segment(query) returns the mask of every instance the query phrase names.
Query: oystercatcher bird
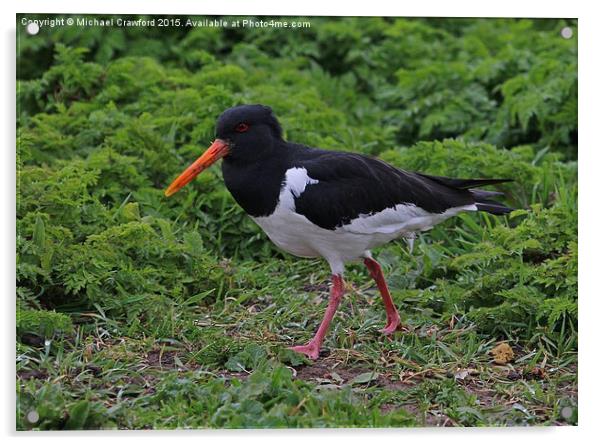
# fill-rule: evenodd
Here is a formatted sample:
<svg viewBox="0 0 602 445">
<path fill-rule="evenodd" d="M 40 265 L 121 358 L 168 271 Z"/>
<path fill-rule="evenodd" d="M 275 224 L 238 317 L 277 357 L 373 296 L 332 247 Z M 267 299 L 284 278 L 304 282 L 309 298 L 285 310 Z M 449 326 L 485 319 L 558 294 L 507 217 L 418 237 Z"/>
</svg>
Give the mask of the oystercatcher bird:
<svg viewBox="0 0 602 445">
<path fill-rule="evenodd" d="M 382 332 L 390 335 L 400 327 L 400 317 L 392 299 L 380 266 L 370 253 L 372 249 L 400 237 L 410 238 L 461 212 L 483 211 L 497 215 L 507 214 L 512 209 L 492 199 L 502 193 L 480 190 L 475 187 L 510 181 L 506 179 L 453 179 L 400 170 L 382 161 L 359 154 L 313 148 L 283 140 L 281 126 L 269 107 L 261 105 L 242 105 L 225 110 L 217 120 L 216 138 L 212 145 L 166 189 L 165 196 L 171 196 L 219 159 L 223 157 L 222 168 L 224 183 L 236 201 L 264 231 L 274 244 L 283 250 L 299 257 L 323 257 L 328 263 L 333 274 L 329 301 L 324 317 L 313 339 L 309 343 L 291 348 L 313 359 L 317 358 L 326 333 L 344 293 L 343 275 L 345 263 L 362 259 L 380 291 L 388 320 Z"/>
</svg>

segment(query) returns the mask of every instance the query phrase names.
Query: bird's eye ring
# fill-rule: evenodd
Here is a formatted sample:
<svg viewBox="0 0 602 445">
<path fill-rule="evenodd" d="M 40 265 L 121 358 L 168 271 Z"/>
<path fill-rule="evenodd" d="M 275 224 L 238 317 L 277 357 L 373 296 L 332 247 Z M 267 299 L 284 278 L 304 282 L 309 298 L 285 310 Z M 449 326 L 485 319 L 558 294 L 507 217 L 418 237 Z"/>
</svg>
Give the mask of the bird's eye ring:
<svg viewBox="0 0 602 445">
<path fill-rule="evenodd" d="M 241 133 L 245 132 L 249 129 L 249 125 L 245 123 L 240 123 L 235 127 L 235 131 L 239 133 Z"/>
</svg>

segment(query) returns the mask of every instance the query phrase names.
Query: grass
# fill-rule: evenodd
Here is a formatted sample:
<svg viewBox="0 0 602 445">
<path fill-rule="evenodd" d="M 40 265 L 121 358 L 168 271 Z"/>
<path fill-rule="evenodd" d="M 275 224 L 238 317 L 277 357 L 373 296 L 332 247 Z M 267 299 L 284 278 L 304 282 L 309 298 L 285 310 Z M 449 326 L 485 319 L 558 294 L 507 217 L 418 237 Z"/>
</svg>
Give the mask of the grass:
<svg viewBox="0 0 602 445">
<path fill-rule="evenodd" d="M 376 288 L 359 265 L 350 270 L 345 299 L 332 326 L 320 359 L 313 363 L 287 350 L 286 346 L 308 340 L 319 322 L 328 296 L 325 265 L 319 261 L 287 260 L 245 265 L 261 282 L 270 283 L 243 295 L 231 295 L 207 305 L 200 296 L 177 318 L 165 313 L 169 336 L 158 336 L 166 331 L 163 327 L 143 338 L 113 335 L 117 322 L 97 312 L 73 313 L 74 319 L 82 321 L 71 338 L 55 339 L 39 347 L 22 345 L 18 351 L 19 413 L 17 417 L 20 428 L 116 428 L 275 427 L 547 425 L 575 424 L 576 420 L 576 354 L 573 348 L 552 348 L 543 340 L 527 349 L 522 342 L 508 339 L 517 356 L 514 363 L 496 366 L 489 353 L 498 340 L 478 333 L 475 324 L 454 316 L 444 323 L 433 320 L 432 314 L 416 307 L 411 298 L 404 298 L 402 289 L 392 289 L 407 330 L 386 338 L 377 331 L 386 320 Z M 40 412 L 41 424 L 28 425 L 24 417 L 31 409 Z M 75 423 L 71 419 L 83 412 Z"/>
</svg>

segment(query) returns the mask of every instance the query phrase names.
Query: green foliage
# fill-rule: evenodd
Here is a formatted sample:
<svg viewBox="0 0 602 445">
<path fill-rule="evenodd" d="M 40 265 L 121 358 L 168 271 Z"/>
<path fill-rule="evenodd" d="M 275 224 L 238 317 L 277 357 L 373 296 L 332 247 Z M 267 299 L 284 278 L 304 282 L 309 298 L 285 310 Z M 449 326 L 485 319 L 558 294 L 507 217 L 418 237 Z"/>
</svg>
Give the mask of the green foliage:
<svg viewBox="0 0 602 445">
<path fill-rule="evenodd" d="M 187 376 L 183 378 L 168 378 L 161 382 L 155 394 L 145 399 L 143 407 L 128 414 L 120 413 L 132 427 L 142 424 L 149 418 L 149 413 L 157 410 L 159 415 L 152 415 L 153 428 L 171 427 L 186 428 L 202 427 L 227 428 L 353 427 L 378 427 L 411 424 L 411 417 L 402 410 L 382 415 L 369 399 L 363 399 L 353 394 L 350 387 L 342 391 L 316 389 L 301 381 L 293 379 L 291 371 L 283 366 L 267 364 L 262 366 L 243 381 L 235 379 L 227 383 L 220 379 L 207 381 L 201 376 Z"/>
<path fill-rule="evenodd" d="M 426 382 L 422 384 L 421 393 L 425 403 L 432 400 L 440 411 L 464 426 L 478 426 L 482 425 L 483 416 L 475 395 L 471 395 L 457 385 L 453 379 L 447 379 L 440 382 Z"/>
<path fill-rule="evenodd" d="M 128 330 L 133 333 L 142 318 L 155 329 L 169 329 L 170 322 L 161 328 L 157 323 L 176 302 L 180 304 L 206 291 L 219 288 L 221 268 L 206 250 L 197 231 L 184 229 L 165 219 L 149 215 L 141 215 L 139 202 L 129 202 L 121 196 L 124 192 L 118 184 L 144 184 L 128 159 L 104 150 L 93 156 L 87 161 L 74 161 L 57 170 L 44 169 L 39 167 L 26 167 L 19 173 L 21 186 L 18 210 L 19 215 L 17 245 L 18 262 L 17 275 L 19 286 L 38 297 L 23 299 L 28 306 L 60 307 L 73 309 L 99 306 L 115 316 L 124 315 L 128 321 Z M 160 195 L 160 190 L 155 190 L 155 196 Z"/>
<path fill-rule="evenodd" d="M 299 112 L 305 108 L 303 98 L 315 91 L 321 92 L 322 106 L 304 110 L 310 114 L 330 113 L 332 106 L 340 110 L 352 110 L 347 128 L 352 129 L 361 124 L 362 132 L 343 142 L 347 144 L 360 137 L 364 144 L 375 143 L 374 134 L 384 131 L 387 137 L 381 142 L 409 145 L 419 141 L 462 136 L 471 141 L 486 141 L 502 147 L 529 143 L 539 149 L 549 147 L 574 159 L 577 154 L 576 87 L 577 38 L 563 39 L 559 31 L 568 24 L 576 31 L 576 23 L 561 20 L 453 19 L 311 18 L 312 27 L 294 33 L 260 29 L 174 28 L 169 32 L 158 28 L 143 33 L 134 28 L 96 29 L 81 33 L 61 26 L 33 38 L 20 28 L 21 61 L 19 79 L 35 79 L 51 66 L 51 55 L 57 41 L 76 47 L 89 48 L 88 59 L 108 66 L 106 82 L 110 84 L 119 78 L 120 87 L 106 88 L 105 97 L 122 97 L 154 82 L 161 74 L 144 55 L 163 62 L 163 66 L 202 70 L 219 65 L 218 60 L 243 69 L 234 74 L 237 80 L 227 80 L 227 71 L 237 70 L 229 65 L 202 76 L 212 87 L 237 85 L 244 99 L 271 103 L 280 115 L 290 114 L 300 123 Z M 32 80 L 21 83 L 22 101 L 32 95 L 42 97 L 41 85 Z M 130 86 L 123 85 L 127 65 L 137 64 L 140 75 L 130 78 Z M 224 107 L 206 98 L 203 111 L 218 112 Z M 79 66 L 78 53 L 71 53 L 70 66 Z M 39 59 L 36 67 L 28 66 L 23 60 Z M 96 72 L 97 65 L 91 63 L 85 70 Z M 97 77 L 90 74 L 85 82 L 94 82 Z M 304 126 L 306 134 L 315 131 Z M 78 89 L 87 90 L 83 81 Z M 385 143 L 376 152 L 387 148 Z"/>
<path fill-rule="evenodd" d="M 225 363 L 225 367 L 231 371 L 250 370 L 257 368 L 267 357 L 265 350 L 257 345 L 251 344 L 246 347 L 240 352 L 232 357 Z"/>
<path fill-rule="evenodd" d="M 425 291 L 424 297 L 433 302 L 449 316 L 457 313 L 466 314 L 479 328 L 489 333 L 501 335 L 507 334 L 518 335 L 529 332 L 532 327 L 539 326 L 540 333 L 561 328 L 562 324 L 577 326 L 577 254 L 574 239 L 577 228 L 576 214 L 558 204 L 548 209 L 534 208 L 515 228 L 499 225 L 486 235 L 484 240 L 473 244 L 468 252 L 448 258 L 439 265 L 449 270 L 454 279 L 436 279 L 434 284 Z"/>
<path fill-rule="evenodd" d="M 30 381 L 27 390 L 17 393 L 17 404 L 20 409 L 17 416 L 17 428 L 22 430 L 27 429 L 49 430 L 70 429 L 74 430 L 91 429 L 98 429 L 102 426 L 108 429 L 111 425 L 107 420 L 107 411 L 101 403 L 84 398 L 80 400 L 74 400 L 67 396 L 63 384 L 45 385 L 37 390 Z M 28 421 L 26 415 L 30 413 L 36 413 L 39 420 L 33 423 Z"/>
<path fill-rule="evenodd" d="M 560 162 L 557 155 L 551 154 L 546 150 L 535 152 L 532 146 L 518 146 L 510 150 L 499 150 L 495 146 L 485 143 L 472 143 L 461 140 L 446 139 L 442 141 L 420 142 L 413 147 L 394 150 L 389 150 L 381 154 L 382 159 L 403 169 L 426 172 L 436 175 L 463 178 L 509 178 L 514 182 L 496 186 L 508 196 L 516 207 L 526 207 L 535 202 L 548 204 L 554 191 L 555 184 L 575 181 L 576 164 Z"/>
<path fill-rule="evenodd" d="M 386 414 L 380 413 L 376 401 L 353 394 L 350 385 L 341 391 L 315 388 L 294 378 L 288 368 L 269 362 L 243 380 L 208 379 L 204 374 L 190 373 L 180 376 L 173 374 L 159 382 L 153 393 L 141 398 L 135 407 L 125 403 L 116 410 L 108 411 L 99 404 L 86 400 L 74 401 L 64 397 L 60 386 L 45 386 L 35 394 L 33 400 L 21 394 L 20 406 L 25 410 L 35 408 L 44 420 L 34 426 L 41 429 L 85 429 L 98 427 L 105 416 L 109 426 L 117 422 L 128 428 L 254 428 L 329 427 L 376 427 L 412 425 L 412 417 L 401 409 Z"/>
<path fill-rule="evenodd" d="M 17 332 L 21 334 L 29 333 L 51 338 L 54 334 L 69 333 L 73 331 L 73 324 L 71 318 L 67 315 L 54 311 L 40 310 L 18 309 L 16 316 L 16 322 Z"/>
<path fill-rule="evenodd" d="M 417 139 L 437 139 L 462 135 L 469 140 L 484 140 L 500 146 L 511 147 L 520 144 L 532 144 L 539 148 L 548 146 L 576 158 L 576 107 L 577 101 L 576 40 L 564 40 L 559 34 L 561 28 L 540 30 L 536 21 L 478 20 L 459 20 L 453 33 L 440 29 L 436 31 L 421 23 L 408 24 L 401 19 L 388 32 L 398 38 L 394 44 L 385 44 L 376 50 L 403 54 L 402 46 L 416 52 L 410 53 L 395 73 L 398 82 L 396 86 L 386 86 L 380 90 L 380 96 L 391 110 L 389 119 L 394 119 L 401 123 L 398 134 L 401 142 L 411 143 Z"/>
</svg>

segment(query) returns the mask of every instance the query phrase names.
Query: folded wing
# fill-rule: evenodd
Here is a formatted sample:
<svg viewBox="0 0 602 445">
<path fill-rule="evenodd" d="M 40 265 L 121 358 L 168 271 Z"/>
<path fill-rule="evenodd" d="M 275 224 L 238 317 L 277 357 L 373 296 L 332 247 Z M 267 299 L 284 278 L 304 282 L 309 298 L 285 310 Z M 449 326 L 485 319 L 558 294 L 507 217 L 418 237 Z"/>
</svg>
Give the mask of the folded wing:
<svg viewBox="0 0 602 445">
<path fill-rule="evenodd" d="M 314 182 L 306 186 L 304 192 L 295 198 L 295 211 L 324 229 L 334 230 L 338 228 L 365 233 L 389 233 L 404 231 L 426 230 L 438 222 L 463 210 L 483 210 L 501 214 L 510 209 L 490 199 L 498 193 L 471 189 L 473 187 L 507 181 L 495 179 L 468 180 L 430 176 L 397 169 L 382 161 L 357 154 L 321 151 L 320 153 L 300 162 L 298 166 L 306 169 L 308 175 Z"/>
</svg>

